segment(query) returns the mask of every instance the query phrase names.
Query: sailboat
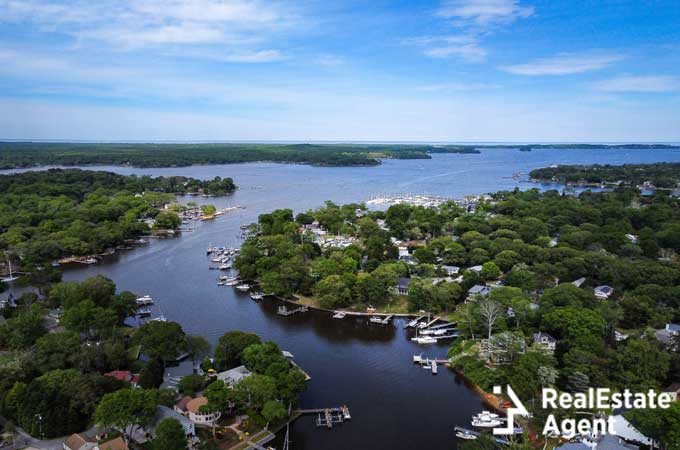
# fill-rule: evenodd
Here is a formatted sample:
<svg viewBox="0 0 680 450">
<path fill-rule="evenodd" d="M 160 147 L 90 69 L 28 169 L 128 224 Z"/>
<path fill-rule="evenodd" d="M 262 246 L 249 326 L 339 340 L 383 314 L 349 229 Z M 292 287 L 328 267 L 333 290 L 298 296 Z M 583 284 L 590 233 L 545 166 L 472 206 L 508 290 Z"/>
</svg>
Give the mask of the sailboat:
<svg viewBox="0 0 680 450">
<path fill-rule="evenodd" d="M 10 282 L 14 281 L 18 279 L 19 278 L 13 275 L 13 271 L 11 261 L 8 257 L 7 260 L 9 271 L 9 277 L 5 277 L 0 279 L 0 281 L 5 282 Z"/>
</svg>

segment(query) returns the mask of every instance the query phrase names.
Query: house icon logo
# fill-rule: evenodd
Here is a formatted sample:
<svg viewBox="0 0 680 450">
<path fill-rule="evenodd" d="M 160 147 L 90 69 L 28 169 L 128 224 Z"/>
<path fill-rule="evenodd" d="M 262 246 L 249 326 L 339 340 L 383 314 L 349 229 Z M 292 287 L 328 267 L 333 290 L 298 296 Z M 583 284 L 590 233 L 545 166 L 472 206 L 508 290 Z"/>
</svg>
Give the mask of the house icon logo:
<svg viewBox="0 0 680 450">
<path fill-rule="evenodd" d="M 519 399 L 513 389 L 508 385 L 506 385 L 506 394 L 511 400 L 514 406 L 507 409 L 507 419 L 504 427 L 497 427 L 493 429 L 493 435 L 510 435 L 514 434 L 515 426 L 515 422 L 514 420 L 516 415 L 526 417 L 530 414 L 528 411 Z M 501 386 L 494 386 L 493 391 L 494 395 L 501 395 L 503 390 Z"/>
</svg>

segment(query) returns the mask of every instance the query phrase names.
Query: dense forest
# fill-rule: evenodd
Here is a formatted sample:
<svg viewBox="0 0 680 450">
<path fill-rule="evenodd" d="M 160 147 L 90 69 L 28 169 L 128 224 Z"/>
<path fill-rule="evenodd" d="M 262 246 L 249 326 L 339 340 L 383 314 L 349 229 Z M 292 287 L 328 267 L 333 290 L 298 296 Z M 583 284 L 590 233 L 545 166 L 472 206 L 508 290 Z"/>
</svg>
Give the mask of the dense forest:
<svg viewBox="0 0 680 450">
<path fill-rule="evenodd" d="M 211 346 L 204 338 L 185 334 L 180 325 L 174 322 L 151 321 L 136 328 L 125 326 L 124 319 L 135 314 L 137 296 L 127 291 L 117 293 L 115 284 L 107 278 L 98 276 L 81 282 L 65 282 L 52 285 L 46 297 L 40 299 L 33 293 L 23 294 L 14 307 L 7 306 L 1 312 L 5 319 L 0 326 L 0 411 L 3 417 L 12 421 L 34 437 L 49 438 L 83 431 L 94 424 L 127 432 L 133 427 L 148 427 L 156 414 L 158 405 L 173 407 L 178 398 L 178 391 L 158 388 L 163 381 L 164 368 L 186 352 L 198 364 L 211 353 Z M 260 426 L 287 417 L 287 404 L 297 402 L 297 394 L 305 388 L 304 375 L 284 358 L 275 343 L 262 341 L 255 335 L 231 330 L 220 339 L 215 349 L 215 365 L 207 358 L 201 364 L 206 372 L 213 368 L 223 370 L 243 364 L 255 374 L 227 390 L 223 382 L 206 375 L 191 375 L 182 379 L 178 388 L 181 394 L 193 395 L 205 389 L 211 409 L 226 413 L 248 413 Z M 111 376 L 110 371 L 128 371 L 136 377 L 126 381 Z M 62 313 L 59 322 L 47 314 L 57 308 Z M 152 450 L 168 450 L 162 446 L 152 446 Z"/>
<path fill-rule="evenodd" d="M 142 144 L 64 143 L 13 143 L 5 142 L 0 144 L 0 169 L 46 165 L 76 166 L 81 165 L 127 165 L 139 167 L 164 167 L 185 166 L 199 164 L 225 164 L 264 161 L 307 164 L 323 166 L 368 166 L 380 164 L 379 158 L 417 159 L 428 159 L 430 153 L 480 153 L 472 146 L 391 145 L 325 144 Z"/>
<path fill-rule="evenodd" d="M 243 277 L 258 279 L 265 290 L 283 296 L 312 296 L 317 306 L 363 310 L 368 305 L 390 311 L 406 303 L 407 310 L 446 313 L 458 323 L 460 338 L 451 349 L 452 365 L 481 388 L 510 383 L 523 399 L 536 399 L 543 386 L 554 386 L 567 391 L 581 391 L 589 387 L 637 390 L 660 389 L 680 379 L 680 338 L 661 339 L 655 334 L 669 323 L 680 321 L 680 267 L 676 258 L 680 247 L 680 202 L 662 193 L 647 197 L 629 188 L 606 193 L 584 192 L 578 197 L 534 190 L 501 192 L 480 203 L 473 214 L 450 202 L 436 209 L 394 204 L 386 211 L 365 211 L 362 205 L 338 206 L 328 202 L 325 207 L 294 216 L 290 210 L 280 210 L 260 216 L 256 236 L 247 241 L 235 263 Z M 534 342 L 534 333 L 546 333 L 557 341 L 553 352 Z M 672 438 L 645 426 L 645 412 L 635 415 L 643 430 L 661 441 Z M 400 278 L 409 278 L 408 295 L 396 295 L 394 288 Z M 445 265 L 461 267 L 459 280 L 445 275 Z M 487 286 L 489 293 L 478 296 L 467 293 L 474 286 Z M 545 411 L 534 411 L 537 422 L 545 418 Z M 321 238 L 313 236 L 314 227 L 325 230 Z"/>
<path fill-rule="evenodd" d="M 204 192 L 213 195 L 222 195 L 233 191 L 235 187 L 231 178 L 216 178 L 208 182 L 184 177 L 143 177 L 118 175 L 113 173 L 72 169 L 67 170 L 54 169 L 47 171 L 36 171 L 10 175 L 0 175 L 0 250 L 8 251 L 21 260 L 21 266 L 30 266 L 65 256 L 97 254 L 121 244 L 125 241 L 150 232 L 149 225 L 140 219 L 153 218 L 156 228 L 176 228 L 180 223 L 179 217 L 173 212 L 163 210 L 163 206 L 175 201 L 175 193 Z"/>
<path fill-rule="evenodd" d="M 539 181 L 554 181 L 571 184 L 578 183 L 610 183 L 640 186 L 646 183 L 651 187 L 664 188 L 676 188 L 680 182 L 680 163 L 655 163 L 649 164 L 599 165 L 562 165 L 542 168 L 530 171 L 530 178 Z"/>
</svg>

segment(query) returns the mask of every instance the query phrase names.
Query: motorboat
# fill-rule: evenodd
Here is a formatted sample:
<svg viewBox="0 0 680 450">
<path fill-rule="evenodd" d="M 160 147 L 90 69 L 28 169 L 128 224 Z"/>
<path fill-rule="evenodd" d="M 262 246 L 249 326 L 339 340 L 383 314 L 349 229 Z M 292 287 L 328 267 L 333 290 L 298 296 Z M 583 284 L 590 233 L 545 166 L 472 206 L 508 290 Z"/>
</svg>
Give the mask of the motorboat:
<svg viewBox="0 0 680 450">
<path fill-rule="evenodd" d="M 246 284 L 238 284 L 236 287 L 237 290 L 245 292 L 249 290 L 250 289 L 250 285 Z"/>
</svg>

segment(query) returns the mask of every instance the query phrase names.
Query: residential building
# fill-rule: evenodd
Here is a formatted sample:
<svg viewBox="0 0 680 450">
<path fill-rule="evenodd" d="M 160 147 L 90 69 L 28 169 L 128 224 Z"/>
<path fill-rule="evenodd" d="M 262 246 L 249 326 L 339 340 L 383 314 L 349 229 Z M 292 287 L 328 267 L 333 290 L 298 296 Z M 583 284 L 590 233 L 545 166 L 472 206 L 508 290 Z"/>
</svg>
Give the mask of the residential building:
<svg viewBox="0 0 680 450">
<path fill-rule="evenodd" d="M 104 376 L 111 377 L 121 381 L 123 381 L 131 383 L 133 387 L 136 387 L 139 381 L 139 374 L 134 374 L 130 371 L 123 371 L 118 370 L 106 373 L 105 372 Z"/>
<path fill-rule="evenodd" d="M 613 288 L 607 285 L 602 285 L 594 288 L 594 293 L 596 297 L 602 299 L 607 299 L 613 294 L 614 290 Z"/>
<path fill-rule="evenodd" d="M 150 430 L 150 434 L 154 436 L 158 425 L 161 421 L 167 418 L 173 418 L 180 422 L 187 436 L 191 436 L 195 435 L 195 424 L 183 414 L 162 405 L 157 406 L 157 413 L 152 423 Z"/>
<path fill-rule="evenodd" d="M 216 378 L 222 380 L 226 385 L 230 386 L 234 385 L 243 379 L 253 374 L 244 366 L 242 365 L 226 371 L 216 374 Z"/>
<path fill-rule="evenodd" d="M 443 265 L 442 264 L 441 269 L 445 271 L 448 276 L 452 276 L 458 274 L 460 270 L 460 267 L 456 266 Z"/>
<path fill-rule="evenodd" d="M 64 450 L 95 450 L 97 445 L 96 441 L 89 437 L 82 434 L 76 433 L 68 437 L 62 445 Z"/>
<path fill-rule="evenodd" d="M 555 351 L 557 342 L 557 340 L 549 334 L 544 332 L 533 333 L 533 340 L 535 345 L 540 348 L 551 353 Z"/>
<path fill-rule="evenodd" d="M 586 278 L 584 277 L 578 279 L 573 281 L 571 284 L 572 284 L 575 286 L 580 288 L 586 280 Z"/>
<path fill-rule="evenodd" d="M 487 297 L 490 291 L 489 287 L 485 285 L 473 285 L 468 291 L 468 299 L 470 300 L 475 298 L 479 296 L 483 297 Z"/>
<path fill-rule="evenodd" d="M 407 295 L 408 293 L 408 287 L 411 281 L 411 279 L 402 277 L 398 279 L 397 284 L 394 288 L 395 293 L 399 295 Z"/>
<path fill-rule="evenodd" d="M 664 389 L 664 392 L 670 393 L 674 400 L 675 401 L 680 401 L 680 382 L 676 382 Z"/>
<path fill-rule="evenodd" d="M 478 273 L 481 273 L 483 266 L 481 265 L 474 265 L 476 266 L 469 267 L 468 270 Z"/>
<path fill-rule="evenodd" d="M 100 444 L 99 443 L 95 450 L 130 450 L 127 443 L 122 437 L 118 437 L 111 440 Z"/>
<path fill-rule="evenodd" d="M 189 419 L 196 424 L 211 425 L 221 418 L 221 412 L 205 412 L 201 411 L 202 407 L 208 404 L 208 399 L 203 396 L 191 399 L 187 404 L 186 407 Z"/>
</svg>

